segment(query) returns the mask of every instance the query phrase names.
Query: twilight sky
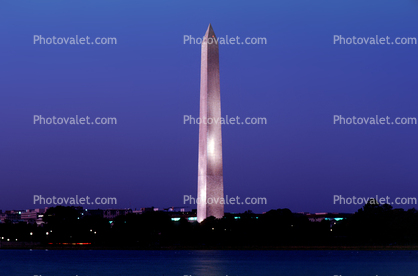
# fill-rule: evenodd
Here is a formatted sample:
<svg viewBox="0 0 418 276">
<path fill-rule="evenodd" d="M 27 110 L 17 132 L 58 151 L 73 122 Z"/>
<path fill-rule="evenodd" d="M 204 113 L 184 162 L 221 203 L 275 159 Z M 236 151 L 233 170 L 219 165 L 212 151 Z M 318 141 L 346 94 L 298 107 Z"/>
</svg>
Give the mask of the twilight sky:
<svg viewBox="0 0 418 276">
<path fill-rule="evenodd" d="M 418 45 L 333 45 L 333 35 L 365 37 L 418 37 L 418 2 L 411 0 L 287 1 L 79 1 L 2 1 L 0 12 L 0 210 L 42 207 L 33 203 L 33 195 L 65 197 L 76 196 L 117 197 L 117 206 L 84 206 L 88 208 L 127 207 L 132 208 L 182 206 L 183 195 L 197 195 L 198 125 L 183 125 L 183 114 L 199 117 L 200 45 L 183 45 L 183 35 L 202 37 L 211 22 L 217 37 L 267 37 L 267 45 L 219 45 L 222 115 L 246 117 L 267 117 L 268 125 L 223 125 L 224 193 L 232 197 L 267 197 L 268 205 L 225 205 L 225 212 L 252 210 L 258 212 L 287 207 L 294 211 L 325 212 L 355 212 L 361 205 L 333 205 L 333 195 L 364 197 L 375 196 L 418 197 L 418 125 L 333 125 L 333 115 L 365 117 L 418 117 Z M 117 117 L 118 125 L 33 125 L 33 115 L 65 117 L 80 116 Z M 117 45 L 33 45 L 33 35 L 64 37 L 84 36 L 117 38 Z M 395 206 L 410 209 L 413 205 Z"/>
</svg>

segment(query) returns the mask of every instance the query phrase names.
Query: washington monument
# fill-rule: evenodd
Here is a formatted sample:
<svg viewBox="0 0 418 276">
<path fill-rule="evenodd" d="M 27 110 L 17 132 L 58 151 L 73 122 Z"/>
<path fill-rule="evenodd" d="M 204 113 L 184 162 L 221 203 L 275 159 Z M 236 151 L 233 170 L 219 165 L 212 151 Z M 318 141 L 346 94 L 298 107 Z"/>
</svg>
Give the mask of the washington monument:
<svg viewBox="0 0 418 276">
<path fill-rule="evenodd" d="M 213 30 L 211 24 L 209 24 L 202 43 L 201 50 L 201 71 L 200 94 L 200 116 L 201 122 L 199 126 L 199 149 L 198 172 L 198 193 L 197 216 L 197 221 L 200 222 L 206 218 L 212 216 L 219 218 L 224 217 L 223 186 L 222 142 L 220 117 L 221 119 L 220 93 L 219 60 L 218 44 Z"/>
</svg>

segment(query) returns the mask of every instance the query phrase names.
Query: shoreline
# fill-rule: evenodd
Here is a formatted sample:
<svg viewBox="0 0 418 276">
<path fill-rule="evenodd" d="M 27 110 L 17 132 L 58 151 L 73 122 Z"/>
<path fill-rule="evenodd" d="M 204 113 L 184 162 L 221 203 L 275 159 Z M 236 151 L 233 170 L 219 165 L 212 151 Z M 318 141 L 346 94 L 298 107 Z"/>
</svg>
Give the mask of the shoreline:
<svg viewBox="0 0 418 276">
<path fill-rule="evenodd" d="M 418 250 L 418 245 L 399 245 L 377 246 L 371 246 L 367 245 L 363 246 L 303 246 L 297 245 L 299 246 L 152 246 L 148 247 L 124 246 L 106 246 L 84 245 L 45 245 L 33 243 L 27 243 L 23 242 L 15 243 L 10 242 L 6 244 L 4 243 L 0 244 L 0 249 L 9 250 L 18 249 L 41 250 L 163 250 L 167 251 L 172 250 L 267 250 L 319 250 L 342 250 L 353 251 L 357 250 L 366 251 L 402 250 Z"/>
</svg>

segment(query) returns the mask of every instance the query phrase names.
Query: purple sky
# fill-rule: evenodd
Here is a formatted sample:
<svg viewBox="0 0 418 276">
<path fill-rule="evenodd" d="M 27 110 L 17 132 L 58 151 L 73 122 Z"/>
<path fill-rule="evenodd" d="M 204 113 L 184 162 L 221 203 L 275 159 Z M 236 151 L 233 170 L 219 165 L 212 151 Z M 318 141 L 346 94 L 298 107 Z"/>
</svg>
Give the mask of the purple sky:
<svg viewBox="0 0 418 276">
<path fill-rule="evenodd" d="M 42 207 L 33 203 L 33 195 L 65 197 L 76 196 L 117 197 L 117 206 L 86 206 L 86 208 L 128 207 L 132 208 L 182 206 L 183 195 L 197 195 L 198 125 L 183 125 L 183 115 L 199 116 L 200 45 L 183 45 L 183 35 L 202 36 L 211 22 L 217 36 L 267 37 L 267 45 L 219 45 L 222 110 L 223 115 L 246 117 L 267 117 L 267 125 L 224 125 L 223 130 L 224 192 L 231 197 L 267 197 L 268 205 L 225 206 L 227 212 L 251 211 L 260 212 L 278 208 L 314 212 L 355 212 L 361 205 L 333 205 L 333 195 L 365 197 L 373 196 L 418 197 L 417 143 L 418 125 L 333 125 L 333 115 L 365 117 L 373 116 L 418 117 L 418 54 L 418 45 L 333 45 L 333 35 L 351 36 L 417 37 L 416 1 L 368 1 L 337 2 L 333 1 L 214 1 L 209 7 L 203 2 L 146 2 L 131 1 L 115 2 L 94 0 L 65 2 L 47 1 L 22 4 L 15 2 L 3 3 L 0 15 L 0 210 Z M 76 116 L 117 117 L 117 125 L 33 125 L 33 115 L 65 117 Z M 118 45 L 33 45 L 33 35 L 65 37 L 75 36 L 116 37 Z M 409 209 L 412 205 L 394 206 Z"/>
</svg>

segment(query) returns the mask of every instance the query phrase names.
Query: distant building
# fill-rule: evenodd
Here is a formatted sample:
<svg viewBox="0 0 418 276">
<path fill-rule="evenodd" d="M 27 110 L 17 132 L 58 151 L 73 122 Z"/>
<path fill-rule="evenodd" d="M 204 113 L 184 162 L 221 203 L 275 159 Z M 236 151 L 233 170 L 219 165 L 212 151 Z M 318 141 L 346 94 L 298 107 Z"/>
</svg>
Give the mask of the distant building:
<svg viewBox="0 0 418 276">
<path fill-rule="evenodd" d="M 8 210 L 4 213 L 0 214 L 0 219 L 2 223 L 7 222 L 5 221 L 9 221 L 12 223 L 17 223 L 21 221 L 21 216 L 22 210 Z"/>
<path fill-rule="evenodd" d="M 133 213 L 138 214 L 142 214 L 147 212 L 151 212 L 158 211 L 159 209 L 155 207 L 145 207 L 141 208 L 138 210 L 133 211 Z"/>
<path fill-rule="evenodd" d="M 33 210 L 26 210 L 28 211 L 21 214 L 21 219 L 27 223 L 32 224 L 36 223 L 36 222 L 38 218 L 38 213 Z"/>
<path fill-rule="evenodd" d="M 126 215 L 133 212 L 132 211 L 131 209 L 105 209 L 107 210 L 103 210 L 103 217 L 107 219 L 112 220 L 118 216 L 125 215 Z"/>
<path fill-rule="evenodd" d="M 100 209 L 83 209 L 85 210 L 81 213 L 82 217 L 87 216 L 98 216 L 102 218 L 103 218 L 104 212 L 104 210 Z"/>
<path fill-rule="evenodd" d="M 49 208 L 47 207 L 43 208 L 31 209 L 28 209 L 24 211 L 20 211 L 20 221 L 22 221 L 31 224 L 35 224 L 40 225 L 44 223 L 43 220 L 43 216 L 47 210 Z"/>
<path fill-rule="evenodd" d="M 308 218 L 310 222 L 320 222 L 324 220 L 329 221 L 330 223 L 330 225 L 332 225 L 338 221 L 345 219 L 353 215 L 354 214 L 348 213 L 316 213 L 312 214 L 308 213 L 305 213 L 305 214 Z"/>
<path fill-rule="evenodd" d="M 170 216 L 172 221 L 180 221 L 181 218 L 184 218 L 191 222 L 196 221 L 197 221 L 197 218 L 196 209 L 194 209 L 191 211 L 186 211 L 185 208 L 181 207 L 176 208 L 174 207 L 173 206 L 171 211 L 165 211 L 168 212 Z"/>
<path fill-rule="evenodd" d="M 190 211 L 190 208 L 184 207 L 170 207 L 168 208 L 164 208 L 163 211 L 168 212 L 181 212 L 183 213 L 187 211 Z"/>
<path fill-rule="evenodd" d="M 0 212 L 0 222 L 3 223 L 7 221 L 9 221 L 12 223 L 24 222 L 32 224 L 36 224 L 38 225 L 43 224 L 42 218 L 48 207 L 44 208 L 37 209 L 17 210 L 8 210 L 3 213 Z"/>
</svg>

